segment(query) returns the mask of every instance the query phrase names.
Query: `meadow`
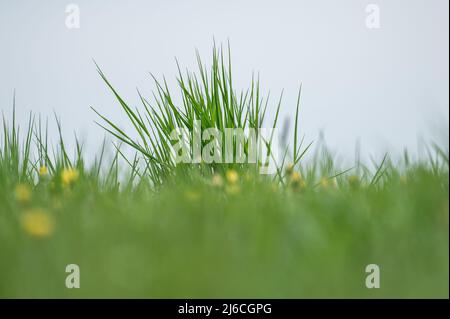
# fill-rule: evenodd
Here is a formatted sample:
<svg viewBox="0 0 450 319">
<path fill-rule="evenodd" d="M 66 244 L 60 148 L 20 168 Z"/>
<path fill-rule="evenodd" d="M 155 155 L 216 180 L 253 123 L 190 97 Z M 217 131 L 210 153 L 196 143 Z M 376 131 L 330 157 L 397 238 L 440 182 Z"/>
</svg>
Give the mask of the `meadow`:
<svg viewBox="0 0 450 319">
<path fill-rule="evenodd" d="M 16 119 L 3 119 L 0 146 L 0 297 L 73 298 L 89 297 L 166 298 L 449 298 L 449 172 L 448 151 L 436 144 L 430 144 L 428 158 L 412 160 L 406 151 L 403 158 L 394 160 L 387 153 L 381 161 L 367 164 L 357 160 L 352 167 L 340 167 L 324 144 L 304 142 L 298 123 L 301 97 L 300 91 L 291 137 L 274 145 L 271 138 L 264 141 L 268 151 L 279 146 L 283 157 L 276 164 L 275 175 L 260 175 L 257 169 L 265 163 L 176 163 L 170 155 L 173 144 L 169 135 L 177 126 L 192 132 L 194 120 L 200 119 L 203 126 L 219 129 L 277 127 L 282 97 L 272 106 L 260 91 L 258 78 L 254 78 L 247 90 L 238 91 L 233 87 L 231 61 L 221 48 L 215 48 L 209 68 L 198 57 L 198 72 L 179 71 L 178 80 L 180 98 L 176 99 L 164 80 L 154 78 L 155 92 L 150 100 L 139 94 L 142 104 L 133 108 L 123 99 L 99 67 L 98 72 L 134 128 L 131 133 L 121 129 L 105 115 L 98 112 L 98 123 L 115 139 L 111 146 L 104 143 L 93 161 L 86 161 L 82 142 L 77 140 L 74 149 L 68 149 L 58 118 L 59 139 L 52 142 L 46 123 L 30 114 L 28 127 L 20 128 Z M 80 270 L 80 289 L 68 289 L 65 284 L 67 264 L 77 264 Z M 377 264 L 380 270 L 380 288 L 368 289 L 365 284 L 368 264 Z M 114 149 L 113 157 L 105 156 L 108 146 Z M 249 154 L 248 140 L 243 146 L 243 154 Z M 212 141 L 201 141 L 203 147 Z"/>
</svg>

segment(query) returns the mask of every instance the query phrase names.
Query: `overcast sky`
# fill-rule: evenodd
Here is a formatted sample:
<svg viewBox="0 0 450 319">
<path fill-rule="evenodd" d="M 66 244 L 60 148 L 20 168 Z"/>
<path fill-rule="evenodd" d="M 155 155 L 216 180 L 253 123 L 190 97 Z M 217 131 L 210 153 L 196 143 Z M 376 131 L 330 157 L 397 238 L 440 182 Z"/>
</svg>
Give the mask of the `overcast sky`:
<svg viewBox="0 0 450 319">
<path fill-rule="evenodd" d="M 364 152 L 380 154 L 386 150 L 398 151 L 405 147 L 416 151 L 418 138 L 448 138 L 449 84 L 448 0 L 397 0 L 375 1 L 349 0 L 245 1 L 241 0 L 209 1 L 108 1 L 104 0 L 68 1 L 42 1 L 0 0 L 0 108 L 7 116 L 11 116 L 13 91 L 16 90 L 18 118 L 23 121 L 30 110 L 45 117 L 52 117 L 53 110 L 61 117 L 65 135 L 71 137 L 74 131 L 87 140 L 89 148 L 94 150 L 105 133 L 94 124 L 95 115 L 89 108 L 93 106 L 125 127 L 131 128 L 114 99 L 97 74 L 92 59 L 96 60 L 116 88 L 132 105 L 138 105 L 137 87 L 149 97 L 153 86 L 148 71 L 160 76 L 165 75 L 171 85 L 176 74 L 175 56 L 183 66 L 191 68 L 195 65 L 195 47 L 205 59 L 209 59 L 214 38 L 219 43 L 230 39 L 235 81 L 238 89 L 245 89 L 250 83 L 252 71 L 259 71 L 264 91 L 270 89 L 274 108 L 277 95 L 285 88 L 283 117 L 293 117 L 298 84 L 303 83 L 301 110 L 301 131 L 308 140 L 315 140 L 322 129 L 329 145 L 340 154 L 352 154 L 356 140 L 360 140 Z M 67 28 L 66 6 L 71 3 L 78 5 L 80 12 L 80 28 Z M 376 4 L 380 10 L 380 28 L 368 28 L 366 6 L 371 3 Z"/>
</svg>

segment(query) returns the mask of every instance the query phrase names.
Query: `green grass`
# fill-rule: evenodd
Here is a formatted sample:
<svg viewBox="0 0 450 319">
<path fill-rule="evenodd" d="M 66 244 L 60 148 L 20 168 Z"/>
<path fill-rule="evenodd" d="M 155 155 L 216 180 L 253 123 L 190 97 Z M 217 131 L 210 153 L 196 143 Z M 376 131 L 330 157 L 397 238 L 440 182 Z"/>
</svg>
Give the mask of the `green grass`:
<svg viewBox="0 0 450 319">
<path fill-rule="evenodd" d="M 261 99 L 258 80 L 254 80 L 248 90 L 238 93 L 232 85 L 230 60 L 225 58 L 221 49 L 215 49 L 209 74 L 199 58 L 199 74 L 178 75 L 182 102 L 175 101 L 165 83 L 156 81 L 156 92 L 152 103 L 141 95 L 141 108 L 131 108 L 113 87 L 99 68 L 100 74 L 118 100 L 120 106 L 133 124 L 135 132 L 125 132 L 102 114 L 101 124 L 121 142 L 131 147 L 137 153 L 128 159 L 118 143 L 113 159 L 107 159 L 105 142 L 94 162 L 86 164 L 82 143 L 77 140 L 75 150 L 67 150 L 58 119 L 59 141 L 51 144 L 46 124 L 31 115 L 25 131 L 20 129 L 14 117 L 10 125 L 4 118 L 0 146 L 0 297 L 128 297 L 151 298 L 225 297 L 306 298 L 318 297 L 405 298 L 430 297 L 449 298 L 449 193 L 448 152 L 433 144 L 427 160 L 411 161 L 406 153 L 402 160 L 394 161 L 387 155 L 380 161 L 367 166 L 357 160 L 354 167 L 339 167 L 324 145 L 319 143 L 313 147 L 300 138 L 298 124 L 300 93 L 295 117 L 293 143 L 285 145 L 284 156 L 274 176 L 256 174 L 257 165 L 215 164 L 175 165 L 168 155 L 170 147 L 169 132 L 175 126 L 191 128 L 192 119 L 201 118 L 206 127 L 258 127 L 265 122 L 268 99 Z M 376 263 L 381 269 L 381 289 L 365 288 L 365 266 Z M 79 264 L 81 272 L 81 289 L 67 289 L 65 267 L 72 263 Z M 276 126 L 281 103 L 279 98 L 272 108 L 274 117 L 269 126 Z M 238 172 L 238 181 L 227 180 L 226 174 L 232 170 Z M 306 151 L 314 152 L 308 162 L 303 157 Z M 292 171 L 301 172 L 302 180 L 296 180 Z M 46 167 L 49 173 L 39 176 L 40 167 Z"/>
</svg>

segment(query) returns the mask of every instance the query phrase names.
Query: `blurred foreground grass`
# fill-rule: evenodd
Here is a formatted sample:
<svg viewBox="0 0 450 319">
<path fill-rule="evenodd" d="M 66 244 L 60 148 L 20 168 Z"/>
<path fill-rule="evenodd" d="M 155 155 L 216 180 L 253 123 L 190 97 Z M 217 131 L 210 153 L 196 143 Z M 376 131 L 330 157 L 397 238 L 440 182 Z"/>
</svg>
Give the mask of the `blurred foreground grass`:
<svg viewBox="0 0 450 319">
<path fill-rule="evenodd" d="M 431 297 L 448 298 L 449 287 L 448 192 L 448 174 L 436 175 L 424 167 L 415 167 L 403 177 L 393 177 L 377 188 L 342 180 L 339 186 L 327 185 L 299 190 L 281 187 L 240 172 L 237 180 L 198 178 L 186 184 L 180 179 L 169 182 L 156 193 L 143 190 L 123 191 L 101 189 L 87 176 L 77 176 L 69 187 L 56 188 L 54 182 L 64 184 L 64 179 L 58 177 L 46 182 L 0 190 L 0 297 L 135 297 L 139 298 L 236 297 L 292 298 L 329 297 Z M 74 263 L 79 265 L 81 272 L 81 289 L 65 288 L 65 266 Z M 378 264 L 381 271 L 381 289 L 365 288 L 366 264 Z"/>
</svg>

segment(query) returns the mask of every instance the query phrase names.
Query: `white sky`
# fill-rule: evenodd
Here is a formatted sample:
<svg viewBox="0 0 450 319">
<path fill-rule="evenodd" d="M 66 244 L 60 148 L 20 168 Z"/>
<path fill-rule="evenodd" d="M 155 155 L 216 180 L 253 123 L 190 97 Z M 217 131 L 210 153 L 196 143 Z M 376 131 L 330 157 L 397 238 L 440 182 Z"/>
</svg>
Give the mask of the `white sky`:
<svg viewBox="0 0 450 319">
<path fill-rule="evenodd" d="M 449 26 L 449 2 L 445 0 L 376 0 L 242 1 L 233 0 L 221 1 L 112 1 L 100 0 L 72 1 L 80 7 L 80 29 L 68 29 L 65 24 L 67 1 L 0 1 L 0 108 L 7 116 L 11 115 L 13 90 L 16 89 L 17 115 L 24 122 L 30 110 L 52 119 L 54 110 L 61 118 L 65 135 L 71 138 L 74 131 L 86 139 L 89 150 L 96 150 L 104 134 L 94 123 L 95 115 L 89 108 L 93 106 L 125 127 L 132 129 L 114 99 L 97 74 L 92 59 L 96 60 L 121 94 L 134 105 L 138 105 L 137 87 L 149 97 L 153 84 L 147 72 L 165 76 L 173 86 L 176 73 L 175 56 L 185 66 L 192 68 L 195 64 L 194 51 L 197 47 L 205 60 L 209 59 L 213 41 L 226 43 L 228 38 L 231 42 L 235 84 L 242 90 L 249 85 L 252 71 L 259 71 L 263 88 L 271 91 L 273 108 L 280 90 L 285 89 L 283 118 L 293 116 L 298 85 L 303 82 L 301 110 L 301 132 L 306 135 L 306 140 L 316 140 L 320 130 L 324 130 L 326 142 L 341 155 L 352 156 L 356 140 L 360 140 L 364 152 L 381 155 L 386 149 L 398 153 L 404 146 L 415 152 L 419 137 L 448 140 L 449 93 Z M 371 2 L 380 7 L 381 29 L 367 29 L 365 7 Z"/>
</svg>

